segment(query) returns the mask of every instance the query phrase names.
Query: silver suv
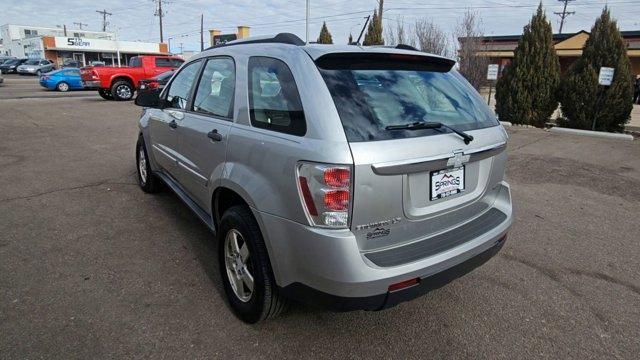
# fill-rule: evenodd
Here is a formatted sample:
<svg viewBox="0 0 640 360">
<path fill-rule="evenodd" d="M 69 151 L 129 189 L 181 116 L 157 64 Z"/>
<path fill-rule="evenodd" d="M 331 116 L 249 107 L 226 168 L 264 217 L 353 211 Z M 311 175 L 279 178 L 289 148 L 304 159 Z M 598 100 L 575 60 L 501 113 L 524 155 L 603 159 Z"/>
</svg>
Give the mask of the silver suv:
<svg viewBox="0 0 640 360">
<path fill-rule="evenodd" d="M 292 34 L 280 34 L 274 37 L 245 39 L 210 48 L 186 62 L 161 92 L 142 92 L 135 102 L 143 107 L 136 153 L 139 184 L 143 191 L 151 193 L 166 185 L 218 236 L 220 272 L 230 307 L 240 319 L 251 324 L 282 312 L 290 299 L 339 311 L 383 309 L 418 296 L 443 285 L 487 261 L 502 248 L 513 219 L 509 185 L 504 180 L 507 134 L 478 94 L 455 69 L 453 60 L 412 50 L 403 45 L 397 48 L 323 45 L 307 45 Z"/>
</svg>

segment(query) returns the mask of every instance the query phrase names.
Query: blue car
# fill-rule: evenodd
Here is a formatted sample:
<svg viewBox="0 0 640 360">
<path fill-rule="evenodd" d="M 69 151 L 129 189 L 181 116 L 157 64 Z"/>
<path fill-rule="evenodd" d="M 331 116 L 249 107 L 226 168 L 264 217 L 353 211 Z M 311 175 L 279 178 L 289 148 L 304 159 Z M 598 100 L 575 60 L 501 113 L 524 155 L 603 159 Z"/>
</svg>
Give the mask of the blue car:
<svg viewBox="0 0 640 360">
<path fill-rule="evenodd" d="M 63 92 L 70 90 L 80 89 L 84 89 L 81 79 L 79 69 L 71 68 L 64 68 L 59 70 L 53 71 L 45 74 L 40 77 L 40 85 L 51 90 L 57 90 Z"/>
</svg>

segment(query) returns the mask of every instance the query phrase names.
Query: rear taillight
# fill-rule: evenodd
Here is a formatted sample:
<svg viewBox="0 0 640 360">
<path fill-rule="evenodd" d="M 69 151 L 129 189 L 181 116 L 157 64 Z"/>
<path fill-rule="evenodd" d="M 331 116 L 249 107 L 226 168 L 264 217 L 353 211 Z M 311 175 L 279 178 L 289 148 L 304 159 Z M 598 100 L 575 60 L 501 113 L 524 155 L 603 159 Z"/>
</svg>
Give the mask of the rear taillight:
<svg viewBox="0 0 640 360">
<path fill-rule="evenodd" d="M 303 162 L 298 165 L 298 185 L 301 200 L 307 216 L 312 226 L 336 228 L 346 228 L 349 224 L 349 213 L 351 206 L 351 167 L 342 165 L 335 165 L 319 164 Z"/>
</svg>

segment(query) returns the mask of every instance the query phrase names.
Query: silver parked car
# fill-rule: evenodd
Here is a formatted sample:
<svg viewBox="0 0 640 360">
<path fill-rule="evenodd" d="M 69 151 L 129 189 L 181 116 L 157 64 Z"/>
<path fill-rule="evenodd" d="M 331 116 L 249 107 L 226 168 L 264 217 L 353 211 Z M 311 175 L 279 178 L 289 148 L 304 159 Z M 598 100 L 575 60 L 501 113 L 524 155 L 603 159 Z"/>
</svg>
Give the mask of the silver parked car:
<svg viewBox="0 0 640 360">
<path fill-rule="evenodd" d="M 40 76 L 42 74 L 55 70 L 55 65 L 52 61 L 44 59 L 30 59 L 25 62 L 17 67 L 17 73 L 22 75 L 27 74 Z"/>
<path fill-rule="evenodd" d="M 503 245 L 512 222 L 512 208 L 509 185 L 504 181 L 507 134 L 480 96 L 454 68 L 450 59 L 411 50 L 406 45 L 398 48 L 321 45 L 307 45 L 294 35 L 280 34 L 271 38 L 250 38 L 216 46 L 193 57 L 180 68 L 162 92 L 143 92 L 135 102 L 143 107 L 136 153 L 139 185 L 148 194 L 159 190 L 162 182 L 176 193 L 218 238 L 220 272 L 231 309 L 245 322 L 253 323 L 278 314 L 291 299 L 339 311 L 383 309 L 414 298 L 443 285 L 489 260 Z"/>
</svg>

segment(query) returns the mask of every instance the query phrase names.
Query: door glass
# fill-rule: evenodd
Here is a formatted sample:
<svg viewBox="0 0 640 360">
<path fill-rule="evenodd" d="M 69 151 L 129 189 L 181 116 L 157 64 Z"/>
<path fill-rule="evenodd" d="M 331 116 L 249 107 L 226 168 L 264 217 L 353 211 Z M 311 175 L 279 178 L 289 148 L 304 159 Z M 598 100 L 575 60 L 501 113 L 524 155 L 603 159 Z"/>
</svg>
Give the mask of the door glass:
<svg viewBox="0 0 640 360">
<path fill-rule="evenodd" d="M 167 94 L 167 107 L 185 110 L 188 102 L 188 98 L 193 82 L 198 71 L 199 70 L 201 61 L 196 61 L 187 65 L 176 75 L 171 84 Z"/>
<path fill-rule="evenodd" d="M 249 80 L 249 100 L 251 124 L 256 127 L 300 136 L 306 134 L 306 122 L 298 90 L 291 71 L 285 63 L 277 59 L 262 57 L 251 57 L 248 64 Z"/>
<path fill-rule="evenodd" d="M 235 68 L 233 60 L 229 58 L 215 58 L 207 61 L 198 86 L 194 103 L 194 111 L 206 114 L 229 118 L 232 118 L 235 83 Z"/>
</svg>

